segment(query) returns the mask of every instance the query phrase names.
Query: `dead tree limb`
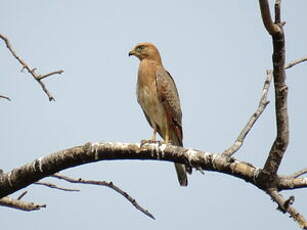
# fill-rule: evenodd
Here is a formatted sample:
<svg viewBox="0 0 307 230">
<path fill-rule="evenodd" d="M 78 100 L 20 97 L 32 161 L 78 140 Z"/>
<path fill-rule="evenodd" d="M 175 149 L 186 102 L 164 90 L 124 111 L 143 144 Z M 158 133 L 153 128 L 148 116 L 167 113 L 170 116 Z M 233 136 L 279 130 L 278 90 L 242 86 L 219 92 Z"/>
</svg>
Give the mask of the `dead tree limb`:
<svg viewBox="0 0 307 230">
<path fill-rule="evenodd" d="M 254 112 L 245 126 L 242 130 L 232 146 L 231 146 L 222 153 L 229 156 L 231 156 L 240 149 L 243 144 L 245 139 L 249 132 L 250 131 L 257 120 L 261 115 L 269 103 L 268 99 L 267 101 L 267 96 L 272 78 L 273 78 L 273 74 L 272 71 L 267 71 L 267 77 L 264 84 L 261 95 L 260 101 L 257 109 L 256 112 Z"/>
<path fill-rule="evenodd" d="M 272 58 L 273 66 L 273 74 L 275 94 L 275 107 L 276 117 L 277 133 L 276 138 L 272 146 L 268 157 L 264 166 L 264 172 L 271 177 L 276 175 L 278 169 L 284 154 L 287 148 L 289 140 L 289 130 L 288 113 L 287 102 L 288 88 L 285 82 L 286 77 L 285 68 L 285 38 L 283 29 L 280 23 L 280 15 L 277 22 L 273 23 L 270 18 L 270 11 L 267 0 L 259 0 L 262 17 L 263 22 L 268 32 L 272 36 L 273 46 L 273 54 Z M 280 14 L 280 1 L 276 1 L 275 8 L 275 14 Z M 266 25 L 270 23 L 270 26 Z"/>
<path fill-rule="evenodd" d="M 307 57 L 302 57 L 304 58 L 300 58 L 293 61 L 287 64 L 286 64 L 284 68 L 287 69 L 288 69 L 294 66 L 303 62 L 306 62 L 307 61 Z"/>
<path fill-rule="evenodd" d="M 0 98 L 7 99 L 5 100 L 11 101 L 11 99 L 10 98 L 6 96 L 0 95 Z"/>
<path fill-rule="evenodd" d="M 87 184 L 103 186 L 110 188 L 126 198 L 135 208 L 143 213 L 149 217 L 153 219 L 155 219 L 155 218 L 150 212 L 139 205 L 137 201 L 126 192 L 117 186 L 112 182 L 103 181 L 89 180 L 85 180 L 81 178 L 76 179 L 63 175 L 57 173 L 51 176 L 53 177 L 64 180 L 71 183 Z"/>
<path fill-rule="evenodd" d="M 3 206 L 20 210 L 25 211 L 33 211 L 41 209 L 46 207 L 46 205 L 41 205 L 30 202 L 26 202 L 19 199 L 13 199 L 9 197 L 4 197 L 0 199 L 0 206 Z"/>
<path fill-rule="evenodd" d="M 38 181 L 38 182 L 33 183 L 33 184 L 45 186 L 53 189 L 56 189 L 64 191 L 74 192 L 78 192 L 81 190 L 77 189 L 72 189 L 63 187 L 50 183 Z"/>
<path fill-rule="evenodd" d="M 8 49 L 15 59 L 19 60 L 18 61 L 22 66 L 22 70 L 25 69 L 26 69 L 38 83 L 41 87 L 42 89 L 48 97 L 49 99 L 49 101 L 55 100 L 54 98 L 48 90 L 45 85 L 42 81 L 43 79 L 53 75 L 61 74 L 65 71 L 61 70 L 55 71 L 42 75 L 36 73 L 36 68 L 31 68 L 21 57 L 17 55 L 10 42 L 8 38 L 5 36 L 1 34 L 0 35 L 0 39 L 2 39 L 5 43 Z"/>
<path fill-rule="evenodd" d="M 296 178 L 301 176 L 307 173 L 307 168 L 305 168 L 301 170 L 297 172 L 296 172 L 289 177 L 291 177 Z"/>
<path fill-rule="evenodd" d="M 159 160 L 175 162 L 186 164 L 194 168 L 200 168 L 209 171 L 215 171 L 231 175 L 240 178 L 249 183 L 267 192 L 267 182 L 261 180 L 262 169 L 255 167 L 249 163 L 243 162 L 231 157 L 220 154 L 207 152 L 170 145 L 162 144 L 146 144 L 141 147 L 140 144 L 112 143 L 89 143 L 60 151 L 35 160 L 11 171 L 6 173 L 0 174 L 0 197 L 4 197 L 17 191 L 45 177 L 50 176 L 62 170 L 84 164 L 98 161 L 109 160 L 137 159 L 142 160 Z M 307 187 L 307 179 L 276 176 L 275 180 L 272 182 L 271 187 L 275 186 L 279 190 L 286 190 Z M 301 179 L 299 184 L 295 185 L 298 179 Z"/>
<path fill-rule="evenodd" d="M 272 36 L 273 50 L 272 60 L 273 64 L 273 74 L 275 94 L 275 108 L 277 132 L 275 140 L 271 148 L 267 159 L 264 166 L 259 175 L 259 180 L 263 181 L 264 189 L 278 205 L 278 209 L 284 213 L 288 213 L 302 228 L 307 229 L 307 222 L 302 215 L 297 212 L 292 206 L 292 199 L 287 200 L 283 199 L 281 194 L 277 191 L 283 190 L 282 184 L 286 186 L 297 186 L 296 182 L 306 182 L 306 180 L 299 180 L 294 177 L 289 179 L 288 183 L 279 183 L 282 179 L 277 175 L 278 169 L 285 153 L 289 142 L 289 125 L 287 101 L 288 91 L 288 87 L 285 82 L 286 78 L 285 70 L 287 67 L 285 64 L 285 36 L 283 28 L 285 23 L 281 21 L 281 0 L 276 0 L 274 5 L 275 13 L 275 22 L 272 21 L 269 4 L 267 0 L 259 0 L 260 9 L 263 23 L 267 31 Z M 280 178 L 277 181 L 276 178 Z"/>
</svg>

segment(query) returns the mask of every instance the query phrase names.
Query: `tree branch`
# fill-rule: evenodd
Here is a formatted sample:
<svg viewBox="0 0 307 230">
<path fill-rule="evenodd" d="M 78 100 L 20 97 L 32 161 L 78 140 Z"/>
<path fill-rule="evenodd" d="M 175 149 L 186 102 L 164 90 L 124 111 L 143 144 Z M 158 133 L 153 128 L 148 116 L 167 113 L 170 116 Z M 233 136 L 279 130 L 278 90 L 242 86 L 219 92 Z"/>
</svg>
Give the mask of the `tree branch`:
<svg viewBox="0 0 307 230">
<path fill-rule="evenodd" d="M 303 175 L 307 173 L 307 168 L 301 170 L 297 172 L 296 172 L 289 177 L 291 177 L 296 178 Z"/>
<path fill-rule="evenodd" d="M 307 188 L 307 178 L 303 178 L 285 177 L 279 177 L 277 188 L 279 190 L 289 190 L 303 188 Z"/>
<path fill-rule="evenodd" d="M 307 57 L 303 57 L 303 58 L 298 59 L 291 62 L 287 64 L 286 64 L 284 68 L 287 69 L 288 69 L 294 66 L 303 62 L 307 61 Z"/>
<path fill-rule="evenodd" d="M 240 149 L 247 135 L 252 128 L 255 123 L 265 109 L 266 107 L 269 103 L 269 101 L 267 101 L 267 96 L 272 78 L 273 78 L 273 74 L 272 71 L 267 71 L 267 77 L 264 84 L 261 95 L 260 101 L 258 107 L 256 111 L 250 118 L 246 125 L 242 130 L 233 145 L 231 146 L 222 153 L 229 156 L 231 156 Z"/>
<path fill-rule="evenodd" d="M 86 180 L 79 178 L 80 179 L 76 179 L 59 174 L 55 174 L 51 176 L 60 179 L 62 179 L 68 182 L 73 183 L 87 184 L 96 185 L 105 186 L 112 189 L 120 194 L 126 198 L 135 208 L 143 213 L 149 217 L 153 219 L 155 219 L 153 215 L 147 210 L 140 206 L 135 199 L 130 196 L 129 194 L 118 187 L 111 182 L 102 181 Z"/>
<path fill-rule="evenodd" d="M 269 24 L 272 24 L 272 20 L 269 18 L 268 20 L 269 8 L 267 0 L 259 0 L 262 16 L 263 22 L 268 32 L 271 34 L 273 42 L 273 54 L 272 58 L 273 64 L 273 73 L 275 93 L 275 109 L 276 113 L 277 133 L 275 140 L 272 146 L 267 159 L 264 166 L 263 171 L 267 176 L 262 175 L 268 179 L 269 179 L 276 175 L 278 169 L 284 154 L 287 148 L 289 140 L 289 127 L 287 106 L 287 102 L 288 88 L 285 82 L 286 75 L 285 70 L 285 43 L 284 32 L 280 24 L 267 25 L 269 20 Z M 280 2 L 275 5 L 276 14 L 280 14 Z M 278 30 L 275 28 L 279 28 Z"/>
<path fill-rule="evenodd" d="M 16 58 L 21 65 L 22 65 L 22 69 L 26 69 L 32 76 L 40 85 L 42 89 L 48 97 L 49 99 L 49 101 L 55 100 L 44 84 L 41 80 L 47 77 L 57 74 L 61 74 L 65 71 L 62 70 L 56 71 L 43 75 L 38 74 L 34 71 L 36 71 L 36 68 L 32 68 L 22 59 L 18 56 L 12 47 L 8 38 L 5 36 L 1 34 L 0 33 L 0 38 L 4 41 L 11 54 L 12 54 L 14 58 Z"/>
<path fill-rule="evenodd" d="M 277 24 L 281 23 L 281 12 L 280 8 L 281 4 L 281 0 L 276 0 L 274 5 L 275 11 L 275 24 Z"/>
<path fill-rule="evenodd" d="M 38 182 L 33 183 L 33 184 L 46 186 L 47 187 L 60 190 L 65 191 L 75 192 L 79 192 L 81 190 L 77 189 L 72 189 L 61 187 L 51 183 L 41 182 L 40 181 Z"/>
<path fill-rule="evenodd" d="M 163 144 L 159 146 L 159 144 L 145 144 L 141 148 L 139 144 L 113 143 L 88 143 L 82 146 L 78 146 L 60 151 L 35 160 L 11 171 L 7 173 L 0 174 L 0 197 L 4 197 L 37 181 L 43 178 L 65 169 L 88 163 L 104 160 L 140 159 L 145 160 L 159 160 L 175 162 L 186 164 L 192 167 L 213 171 L 218 171 L 238 177 L 247 181 L 253 184 L 258 173 L 257 168 L 248 163 L 238 161 L 233 158 L 219 154 L 215 154 L 176 146 Z"/>
<path fill-rule="evenodd" d="M 5 100 L 11 101 L 11 99 L 10 98 L 6 96 L 0 95 L 0 98 L 7 99 Z"/>
<path fill-rule="evenodd" d="M 0 174 L 0 197 L 4 197 L 45 177 L 50 176 L 59 171 L 72 167 L 88 163 L 105 160 L 119 160 L 128 159 L 151 160 L 158 160 L 182 163 L 194 168 L 198 168 L 209 171 L 216 171 L 237 177 L 267 192 L 267 183 L 271 182 L 270 187 L 281 190 L 299 188 L 302 184 L 302 178 L 298 178 L 280 177 L 276 175 L 275 180 L 263 181 L 261 177 L 263 173 L 261 169 L 254 166 L 249 163 L 237 160 L 234 158 L 220 154 L 212 153 L 165 144 L 145 144 L 145 145 L 125 143 L 113 143 L 107 142 L 105 143 L 89 143 L 60 151 L 35 160 L 11 171 L 7 173 Z"/>
<path fill-rule="evenodd" d="M 298 222 L 299 226 L 304 229 L 307 229 L 307 223 L 303 216 L 295 209 L 292 206 L 293 200 L 294 202 L 294 197 L 291 197 L 287 200 L 284 199 L 281 194 L 279 194 L 276 190 L 272 189 L 271 189 L 266 192 L 271 196 L 271 197 L 273 201 L 274 201 L 278 204 L 278 208 L 276 208 L 284 213 L 289 213 L 292 218 L 297 222 Z"/>
<path fill-rule="evenodd" d="M 16 200 L 9 197 L 4 197 L 0 199 L 0 206 L 4 206 L 20 210 L 26 211 L 30 211 L 39 210 L 40 208 L 44 208 L 46 207 L 45 203 L 44 205 L 34 204 L 36 203 L 22 201 L 18 199 Z"/>
<path fill-rule="evenodd" d="M 259 0 L 260 7 L 262 19 L 265 27 L 268 33 L 271 35 L 275 34 L 280 32 L 280 27 L 273 23 L 271 16 L 269 5 L 267 0 Z"/>
</svg>

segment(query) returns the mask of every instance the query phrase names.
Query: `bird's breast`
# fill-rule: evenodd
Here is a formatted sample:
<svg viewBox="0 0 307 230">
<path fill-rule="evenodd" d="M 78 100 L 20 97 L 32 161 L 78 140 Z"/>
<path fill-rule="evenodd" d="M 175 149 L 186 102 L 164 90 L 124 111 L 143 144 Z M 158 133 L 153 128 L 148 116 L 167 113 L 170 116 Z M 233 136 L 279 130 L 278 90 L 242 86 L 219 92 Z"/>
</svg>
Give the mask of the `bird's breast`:
<svg viewBox="0 0 307 230">
<path fill-rule="evenodd" d="M 137 96 L 138 102 L 146 114 L 149 118 L 152 126 L 156 124 L 162 128 L 161 126 L 164 126 L 166 117 L 165 110 L 161 102 L 160 102 L 156 84 L 155 75 L 155 71 L 150 68 L 140 68 L 143 66 L 140 66 L 138 74 L 137 89 Z"/>
</svg>

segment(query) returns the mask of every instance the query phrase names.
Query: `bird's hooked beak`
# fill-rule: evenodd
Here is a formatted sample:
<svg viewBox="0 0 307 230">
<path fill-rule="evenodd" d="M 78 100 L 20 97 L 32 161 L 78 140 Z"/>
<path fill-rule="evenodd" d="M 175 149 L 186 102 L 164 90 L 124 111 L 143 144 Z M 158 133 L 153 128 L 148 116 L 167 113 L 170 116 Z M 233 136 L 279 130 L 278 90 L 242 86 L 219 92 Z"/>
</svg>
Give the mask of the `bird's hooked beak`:
<svg viewBox="0 0 307 230">
<path fill-rule="evenodd" d="M 135 50 L 131 50 L 128 55 L 130 57 L 131 56 L 135 56 L 136 55 L 136 51 Z"/>
</svg>

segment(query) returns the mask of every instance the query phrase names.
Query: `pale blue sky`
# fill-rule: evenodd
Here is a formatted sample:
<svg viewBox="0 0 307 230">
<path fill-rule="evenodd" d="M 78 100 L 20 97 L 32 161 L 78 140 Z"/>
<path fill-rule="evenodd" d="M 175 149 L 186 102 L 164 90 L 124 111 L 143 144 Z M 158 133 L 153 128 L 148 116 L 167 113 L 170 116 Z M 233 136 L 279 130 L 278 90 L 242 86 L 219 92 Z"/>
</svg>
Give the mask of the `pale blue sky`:
<svg viewBox="0 0 307 230">
<path fill-rule="evenodd" d="M 0 94 L 12 97 L 11 103 L 1 99 L 0 167 L 6 171 L 53 152 L 90 141 L 138 142 L 151 136 L 151 130 L 136 101 L 135 90 L 138 60 L 128 57 L 128 51 L 138 42 L 147 41 L 155 43 L 159 48 L 165 66 L 175 79 L 181 98 L 183 114 L 184 145 L 211 152 L 221 152 L 231 144 L 256 108 L 265 76 L 265 70 L 271 67 L 271 39 L 263 28 L 257 1 L 161 1 L 120 1 L 2 0 L 0 11 L 0 32 L 8 36 L 17 53 L 42 74 L 64 68 L 65 74 L 48 78 L 45 82 L 57 101 L 50 103 L 37 84 L 28 74 L 20 72 L 21 67 L 9 53 L 2 42 L 0 48 L 1 71 L 0 84 Z M 40 211 L 28 213 L 0 207 L 1 228 L 6 229 L 86 229 L 185 229 L 189 228 L 216 229 L 297 229 L 296 223 L 276 210 L 276 205 L 261 191 L 241 180 L 218 173 L 206 172 L 204 176 L 196 172 L 189 179 L 189 187 L 183 188 L 178 186 L 173 165 L 169 163 L 146 161 L 116 161 L 112 162 L 101 162 L 67 170 L 62 173 L 76 177 L 101 180 L 111 180 L 126 191 L 155 215 L 156 221 L 151 220 L 135 209 L 123 198 L 108 188 L 65 184 L 83 190 L 78 193 L 69 193 L 36 186 L 29 186 L 25 200 L 48 204 L 47 208 Z M 307 62 L 287 71 L 287 81 L 289 86 L 290 144 L 280 169 L 280 174 L 288 174 L 307 166 L 305 139 L 307 131 L 306 119 L 307 115 L 306 102 Z M 272 101 L 247 138 L 244 146 L 234 157 L 248 161 L 259 167 L 263 165 L 275 135 L 274 106 L 271 92 L 269 97 Z M 307 55 L 306 0 L 283 1 L 282 17 L 287 23 L 285 28 L 288 61 Z M 296 208 L 307 216 L 307 190 L 283 192 L 286 196 L 296 195 Z M 46 181 L 64 184 L 47 178 Z M 20 195 L 21 190 L 12 196 Z"/>
</svg>

